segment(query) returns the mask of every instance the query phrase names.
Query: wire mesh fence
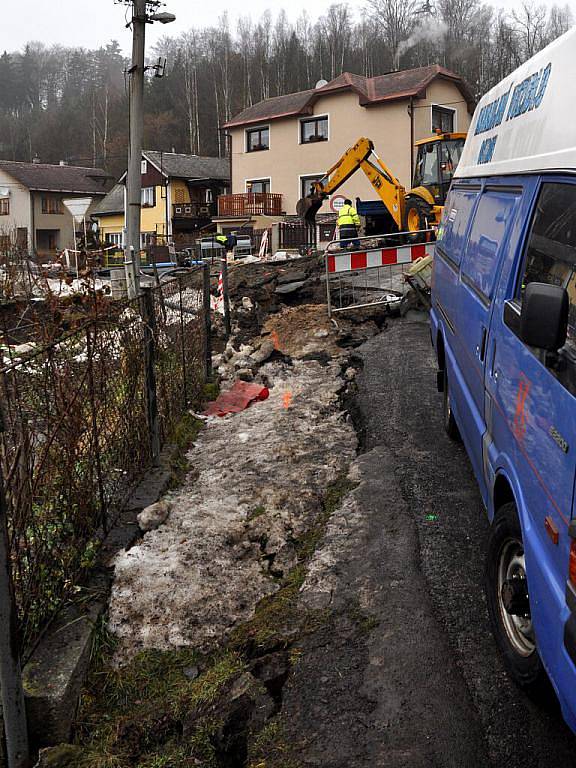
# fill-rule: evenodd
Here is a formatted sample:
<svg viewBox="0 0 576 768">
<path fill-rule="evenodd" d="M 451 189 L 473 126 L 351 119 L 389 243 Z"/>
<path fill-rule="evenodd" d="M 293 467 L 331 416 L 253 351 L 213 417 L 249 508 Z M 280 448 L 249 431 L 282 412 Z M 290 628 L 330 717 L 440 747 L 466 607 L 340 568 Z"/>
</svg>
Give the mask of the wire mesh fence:
<svg viewBox="0 0 576 768">
<path fill-rule="evenodd" d="M 97 312 L 79 328 L 21 358 L 5 359 L 0 372 L 0 460 L 7 510 L 10 562 L 19 622 L 19 639 L 24 657 L 30 651 L 47 621 L 77 589 L 83 574 L 93 564 L 103 537 L 113 524 L 135 484 L 154 459 L 161 442 L 169 441 L 182 414 L 199 397 L 205 380 L 207 332 L 202 268 L 175 277 L 136 300 L 100 303 Z"/>
</svg>

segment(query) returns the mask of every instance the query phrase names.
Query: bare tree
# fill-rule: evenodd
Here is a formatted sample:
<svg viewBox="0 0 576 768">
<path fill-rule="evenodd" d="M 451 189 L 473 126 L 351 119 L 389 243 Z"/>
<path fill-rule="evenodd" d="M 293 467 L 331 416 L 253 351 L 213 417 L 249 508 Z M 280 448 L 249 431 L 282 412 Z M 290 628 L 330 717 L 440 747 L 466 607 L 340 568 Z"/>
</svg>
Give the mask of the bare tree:
<svg viewBox="0 0 576 768">
<path fill-rule="evenodd" d="M 392 55 L 392 64 L 395 63 L 397 51 L 401 42 L 408 39 L 415 26 L 416 14 L 419 4 L 416 0 L 367 0 L 367 6 L 375 23 L 380 25 L 386 42 Z"/>
<path fill-rule="evenodd" d="M 523 0 L 518 10 L 514 10 L 511 14 L 512 26 L 518 38 L 522 58 L 526 59 L 532 56 L 543 47 L 545 38 L 544 34 L 546 27 L 546 8 L 542 5 L 537 5 L 527 0 Z"/>
</svg>

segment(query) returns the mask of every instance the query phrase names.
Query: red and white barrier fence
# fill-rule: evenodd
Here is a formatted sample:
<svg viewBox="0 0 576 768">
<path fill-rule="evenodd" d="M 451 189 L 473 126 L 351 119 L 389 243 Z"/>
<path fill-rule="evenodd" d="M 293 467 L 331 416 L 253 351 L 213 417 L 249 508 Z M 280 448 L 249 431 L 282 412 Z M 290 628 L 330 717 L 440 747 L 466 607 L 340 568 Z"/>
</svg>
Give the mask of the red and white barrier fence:
<svg viewBox="0 0 576 768">
<path fill-rule="evenodd" d="M 336 312 L 379 304 L 389 304 L 402 298 L 404 284 L 404 274 L 409 267 L 420 259 L 433 255 L 434 242 L 427 241 L 436 235 L 433 230 L 426 230 L 417 234 L 428 242 L 401 244 L 417 233 L 399 233 L 374 237 L 354 238 L 360 247 L 355 250 L 341 249 L 341 241 L 333 241 L 327 247 L 325 253 L 327 300 L 329 315 Z M 382 247 L 382 240 L 392 241 L 394 245 Z"/>
<path fill-rule="evenodd" d="M 368 250 L 337 254 L 327 254 L 327 270 L 330 274 L 335 273 L 361 270 L 373 267 L 388 266 L 400 264 L 409 264 L 427 255 L 433 255 L 433 243 L 417 244 Z"/>
</svg>

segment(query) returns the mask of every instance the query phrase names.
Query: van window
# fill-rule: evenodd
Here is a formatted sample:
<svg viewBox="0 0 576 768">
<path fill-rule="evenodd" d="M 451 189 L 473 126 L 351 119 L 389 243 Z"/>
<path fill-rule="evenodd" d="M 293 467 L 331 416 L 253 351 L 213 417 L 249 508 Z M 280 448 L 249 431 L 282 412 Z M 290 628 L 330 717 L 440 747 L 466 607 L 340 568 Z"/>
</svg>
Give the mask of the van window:
<svg viewBox="0 0 576 768">
<path fill-rule="evenodd" d="M 479 188 L 470 189 L 469 187 L 453 187 L 447 200 L 444 212 L 441 235 L 437 243 L 440 253 L 456 264 L 460 264 L 467 227 L 471 213 L 479 192 Z"/>
<path fill-rule="evenodd" d="M 534 281 L 567 286 L 573 271 L 576 259 L 576 185 L 561 183 L 545 183 L 541 187 L 524 261 L 525 266 L 522 280 L 518 282 L 516 294 L 520 299 L 527 284 Z"/>
<path fill-rule="evenodd" d="M 491 299 L 497 271 L 497 256 L 508 225 L 513 215 L 516 203 L 519 198 L 519 193 L 499 190 L 487 190 L 481 197 L 476 210 L 473 223 L 466 248 L 466 252 L 462 268 L 462 274 L 466 276 L 480 293 L 487 298 Z"/>
<path fill-rule="evenodd" d="M 573 394 L 576 390 L 576 185 L 565 183 L 550 183 L 543 184 L 538 199 L 522 268 L 519 275 L 515 294 L 516 300 L 521 305 L 523 294 L 527 285 L 531 282 L 539 282 L 560 285 L 566 288 L 569 298 L 569 316 L 567 342 L 563 352 L 567 363 L 566 370 L 554 373 Z"/>
</svg>

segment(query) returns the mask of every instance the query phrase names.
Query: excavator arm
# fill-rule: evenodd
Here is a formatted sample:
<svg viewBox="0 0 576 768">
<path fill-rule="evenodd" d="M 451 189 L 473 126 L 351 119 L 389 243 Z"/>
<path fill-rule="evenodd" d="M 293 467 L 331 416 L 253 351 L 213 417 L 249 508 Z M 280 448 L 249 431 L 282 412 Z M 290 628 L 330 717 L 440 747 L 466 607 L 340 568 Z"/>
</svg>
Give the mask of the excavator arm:
<svg viewBox="0 0 576 768">
<path fill-rule="evenodd" d="M 401 231 L 404 218 L 405 192 L 403 187 L 374 151 L 373 143 L 365 137 L 359 139 L 353 147 L 349 148 L 333 166 L 328 170 L 323 178 L 313 184 L 313 193 L 298 201 L 297 208 L 298 215 L 310 225 L 314 224 L 316 214 L 325 199 L 339 189 L 358 169 L 362 169 L 374 188 L 398 227 Z"/>
</svg>

